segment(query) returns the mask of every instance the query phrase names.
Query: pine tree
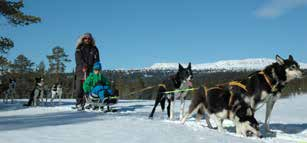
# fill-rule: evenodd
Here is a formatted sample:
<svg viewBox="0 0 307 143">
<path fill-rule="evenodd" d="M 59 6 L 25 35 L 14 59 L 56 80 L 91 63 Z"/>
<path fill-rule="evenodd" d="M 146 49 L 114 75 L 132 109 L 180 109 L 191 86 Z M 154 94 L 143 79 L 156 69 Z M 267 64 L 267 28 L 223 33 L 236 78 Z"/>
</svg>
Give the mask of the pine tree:
<svg viewBox="0 0 307 143">
<path fill-rule="evenodd" d="M 22 0 L 15 2 L 17 1 L 0 0 L 0 16 L 2 16 L 7 20 L 10 25 L 15 26 L 19 26 L 17 25 L 23 26 L 28 25 L 33 23 L 37 23 L 41 21 L 42 20 L 38 17 L 24 14 L 21 10 L 24 6 L 24 4 Z M 0 67 L 8 66 L 2 61 L 6 61 L 8 60 L 4 57 L 5 53 L 6 55 L 10 49 L 14 47 L 14 43 L 11 39 L 4 37 L 0 36 L 0 60 L 1 58 Z"/>
<path fill-rule="evenodd" d="M 49 72 L 52 73 L 56 73 L 57 80 L 59 80 L 59 73 L 64 73 L 65 71 L 66 65 L 64 64 L 71 61 L 68 57 L 68 55 L 67 55 L 62 47 L 57 46 L 52 49 L 52 53 L 51 55 L 47 55 L 47 57 L 49 61 Z"/>
<path fill-rule="evenodd" d="M 14 46 L 14 44 L 10 39 L 2 37 L 0 37 L 0 54 L 2 55 L 3 54 L 7 54 L 10 49 Z"/>
<path fill-rule="evenodd" d="M 14 61 L 14 62 L 11 66 L 13 71 L 15 72 L 22 73 L 28 72 L 32 72 L 33 70 L 34 63 L 30 61 L 27 57 L 22 54 L 21 54 L 19 55 L 18 55 Z"/>
<path fill-rule="evenodd" d="M 6 55 L 11 48 L 13 48 L 14 44 L 13 43 L 10 39 L 2 37 L 0 37 L 0 66 L 1 70 L 0 71 L 2 72 L 6 70 L 9 63 L 7 59 L 4 55 Z"/>
<path fill-rule="evenodd" d="M 20 25 L 22 26 L 40 22 L 42 20 L 38 17 L 24 14 L 20 9 L 24 7 L 24 4 L 22 0 L 18 1 L 19 2 L 5 0 L 1 0 L 0 3 L 0 14 L 4 16 L 8 21 L 8 23 L 15 26 Z"/>
<path fill-rule="evenodd" d="M 9 65 L 9 61 L 4 57 L 0 56 L 0 76 L 3 72 L 7 71 Z"/>
</svg>

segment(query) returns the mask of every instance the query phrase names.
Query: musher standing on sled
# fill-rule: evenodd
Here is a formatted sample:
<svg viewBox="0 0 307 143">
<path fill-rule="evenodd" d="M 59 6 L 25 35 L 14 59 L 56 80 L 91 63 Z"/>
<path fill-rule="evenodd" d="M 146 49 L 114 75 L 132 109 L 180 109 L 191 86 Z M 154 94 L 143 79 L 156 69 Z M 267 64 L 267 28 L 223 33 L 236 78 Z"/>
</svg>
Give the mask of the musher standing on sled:
<svg viewBox="0 0 307 143">
<path fill-rule="evenodd" d="M 103 102 L 106 95 L 105 94 L 111 95 L 113 94 L 111 89 L 110 86 L 110 81 L 103 76 L 101 72 L 101 64 L 98 62 L 94 64 L 93 71 L 86 79 L 83 85 L 83 89 L 86 95 L 91 96 L 98 96 L 100 99 L 100 103 L 102 103 Z"/>
<path fill-rule="evenodd" d="M 84 81 L 89 74 L 93 69 L 93 64 L 101 60 L 99 58 L 99 53 L 98 49 L 95 44 L 95 41 L 90 33 L 86 33 L 80 37 L 77 43 L 77 45 L 75 55 L 76 64 L 75 81 L 75 90 L 74 92 L 76 96 L 76 108 L 80 110 L 84 110 L 84 106 L 86 101 L 84 95 L 83 87 L 82 85 Z"/>
</svg>

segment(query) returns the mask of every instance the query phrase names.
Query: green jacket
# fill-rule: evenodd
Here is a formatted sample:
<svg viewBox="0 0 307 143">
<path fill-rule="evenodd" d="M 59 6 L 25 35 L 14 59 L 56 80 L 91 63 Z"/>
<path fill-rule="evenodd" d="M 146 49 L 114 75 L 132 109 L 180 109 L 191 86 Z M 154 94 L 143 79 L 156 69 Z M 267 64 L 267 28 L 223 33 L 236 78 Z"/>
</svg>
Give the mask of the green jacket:
<svg viewBox="0 0 307 143">
<path fill-rule="evenodd" d="M 83 84 L 83 89 L 85 93 L 89 93 L 97 84 L 98 82 L 101 86 L 102 85 L 110 86 L 110 81 L 104 77 L 101 73 L 97 74 L 91 73 L 90 74 L 86 79 Z"/>
</svg>

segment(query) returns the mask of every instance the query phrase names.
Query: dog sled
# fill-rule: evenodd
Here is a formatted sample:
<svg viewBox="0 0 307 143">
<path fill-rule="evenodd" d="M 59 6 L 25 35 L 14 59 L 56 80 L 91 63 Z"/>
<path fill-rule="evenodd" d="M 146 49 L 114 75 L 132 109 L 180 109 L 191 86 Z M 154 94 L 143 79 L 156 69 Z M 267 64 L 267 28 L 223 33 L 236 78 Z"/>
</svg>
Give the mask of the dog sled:
<svg viewBox="0 0 307 143">
<path fill-rule="evenodd" d="M 113 92 L 115 93 L 111 95 L 109 94 L 105 91 L 105 97 L 102 102 L 98 95 L 94 94 L 87 95 L 85 98 L 86 98 L 86 102 L 85 109 L 99 110 L 105 112 L 115 112 L 118 110 L 113 106 L 118 103 L 118 97 L 119 99 L 118 92 Z"/>
<path fill-rule="evenodd" d="M 117 89 L 113 89 L 113 94 L 108 94 L 108 92 L 104 91 L 105 92 L 105 96 L 102 102 L 98 95 L 90 93 L 89 95 L 84 95 L 84 102 L 85 100 L 84 110 L 91 110 L 96 111 L 94 110 L 105 112 L 115 112 L 119 109 L 117 109 L 113 106 L 116 105 L 118 103 L 119 97 L 119 92 Z M 72 107 L 72 109 L 83 110 L 76 107 Z"/>
</svg>

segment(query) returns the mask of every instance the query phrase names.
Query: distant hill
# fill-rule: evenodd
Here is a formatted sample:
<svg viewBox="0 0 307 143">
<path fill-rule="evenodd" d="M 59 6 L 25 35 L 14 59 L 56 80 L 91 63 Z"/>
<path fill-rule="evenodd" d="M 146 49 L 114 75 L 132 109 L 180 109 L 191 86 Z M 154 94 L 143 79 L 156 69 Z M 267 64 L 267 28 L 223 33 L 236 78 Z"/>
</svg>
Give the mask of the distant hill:
<svg viewBox="0 0 307 143">
<path fill-rule="evenodd" d="M 219 71 L 224 70 L 229 71 L 227 70 L 234 71 L 238 71 L 245 70 L 249 71 L 250 70 L 257 70 L 262 69 L 266 66 L 271 64 L 275 62 L 276 61 L 272 59 L 262 58 L 258 58 L 256 59 L 252 59 L 232 60 L 228 60 L 220 61 L 212 63 L 197 64 L 193 64 L 192 62 L 192 66 L 193 70 L 202 70 Z M 178 69 L 178 63 L 156 63 L 151 66 L 143 69 L 150 70 L 174 70 Z M 302 69 L 307 69 L 307 64 L 305 63 L 299 63 Z M 182 64 L 185 66 L 188 64 Z"/>
</svg>

